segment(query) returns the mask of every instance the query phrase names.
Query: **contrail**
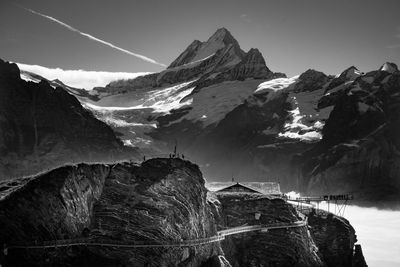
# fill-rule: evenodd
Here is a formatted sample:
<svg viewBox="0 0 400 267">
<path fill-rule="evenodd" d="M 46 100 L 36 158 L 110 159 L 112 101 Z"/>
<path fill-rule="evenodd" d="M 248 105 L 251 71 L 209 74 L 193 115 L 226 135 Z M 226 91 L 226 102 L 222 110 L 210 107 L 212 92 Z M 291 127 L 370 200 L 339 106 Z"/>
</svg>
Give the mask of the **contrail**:
<svg viewBox="0 0 400 267">
<path fill-rule="evenodd" d="M 147 57 L 130 51 L 119 47 L 109 42 L 102 40 L 91 35 L 83 32 L 53 17 L 40 13 L 28 8 L 19 5 L 15 5 L 29 12 L 40 16 L 50 20 L 68 29 L 92 40 L 103 44 L 120 51 L 130 55 L 134 56 L 150 63 L 152 63 L 161 66 L 166 67 L 166 65 L 158 62 L 152 59 Z"/>
</svg>

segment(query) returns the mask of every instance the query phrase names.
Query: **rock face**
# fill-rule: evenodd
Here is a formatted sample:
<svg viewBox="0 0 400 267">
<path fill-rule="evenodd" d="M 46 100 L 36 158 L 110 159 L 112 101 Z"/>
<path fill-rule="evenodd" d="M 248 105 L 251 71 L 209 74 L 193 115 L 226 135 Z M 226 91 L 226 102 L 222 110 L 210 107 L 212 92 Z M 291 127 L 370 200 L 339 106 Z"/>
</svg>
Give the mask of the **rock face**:
<svg viewBox="0 0 400 267">
<path fill-rule="evenodd" d="M 300 82 L 296 83 L 294 91 L 297 92 L 301 92 L 314 91 L 320 89 L 327 84 L 330 80 L 330 78 L 322 72 L 317 71 L 312 69 L 310 69 L 300 75 L 299 77 L 299 81 Z"/>
<path fill-rule="evenodd" d="M 367 265 L 364 257 L 363 254 L 361 246 L 361 245 L 356 244 L 358 245 L 355 245 L 355 250 L 353 258 L 353 267 L 368 267 L 368 265 Z"/>
<path fill-rule="evenodd" d="M 352 66 L 351 66 L 340 74 L 340 75 L 332 80 L 326 89 L 327 92 L 349 81 L 353 81 L 362 74 L 356 67 Z"/>
<path fill-rule="evenodd" d="M 234 266 L 325 266 L 325 265 L 306 226 L 297 228 L 269 230 L 267 233 L 253 232 L 232 236 L 223 241 L 222 246 L 228 260 Z M 221 221 L 224 227 L 235 227 L 245 225 L 287 223 L 291 223 L 305 219 L 292 206 L 281 199 L 269 199 L 268 197 L 257 194 L 233 193 L 221 193 L 217 194 L 218 200 L 220 201 L 223 215 Z M 261 214 L 259 220 L 254 219 L 256 211 Z"/>
<path fill-rule="evenodd" d="M 116 241 L 144 241 L 156 243 L 196 239 L 215 235 L 217 228 L 214 222 L 211 208 L 207 201 L 207 193 L 201 173 L 196 165 L 177 159 L 155 159 L 145 162 L 140 166 L 129 163 L 122 163 L 114 165 L 81 165 L 64 167 L 27 181 L 23 181 L 20 186 L 1 191 L 2 195 L 0 214 L 0 241 L 4 243 L 51 240 L 85 237 L 105 243 Z M 100 263 L 104 266 L 199 266 L 213 256 L 218 256 L 221 252 L 217 242 L 209 245 L 187 248 L 142 248 L 125 250 L 97 247 L 75 247 L 44 251 L 18 250 L 10 249 L 7 261 L 10 266 L 53 266 L 58 264 L 62 266 L 92 266 L 93 262 Z"/>
<path fill-rule="evenodd" d="M 387 63 L 383 64 L 379 70 L 382 71 L 383 71 L 393 74 L 394 72 L 399 71 L 399 70 L 396 64 L 395 63 L 385 62 Z"/>
<path fill-rule="evenodd" d="M 400 189 L 399 170 L 400 159 L 398 152 L 400 148 L 400 124 L 398 114 L 400 114 L 399 103 L 400 71 L 391 72 L 380 70 L 371 72 L 357 78 L 354 82 L 339 90 L 334 103 L 334 108 L 323 130 L 323 138 L 315 147 L 304 154 L 305 162 L 303 168 L 304 183 L 307 187 L 305 191 L 316 193 L 338 192 L 342 191 L 351 192 L 360 200 L 369 200 L 376 203 L 397 203 L 400 199 L 398 193 Z"/>
<path fill-rule="evenodd" d="M 19 241 L 38 240 L 36 241 L 73 238 L 81 235 L 83 230 L 90 226 L 94 203 L 100 198 L 103 188 L 104 182 L 112 167 L 103 165 L 88 165 L 82 164 L 80 165 L 63 167 L 41 175 L 37 177 L 25 178 L 16 180 L 11 183 L 1 185 L 0 206 L 1 206 L 0 217 L 1 227 L 0 238 L 3 243 L 9 240 Z"/>
<path fill-rule="evenodd" d="M 211 209 L 207 201 L 204 183 L 201 173 L 196 165 L 177 159 L 156 159 L 144 162 L 140 167 L 134 167 L 127 165 L 119 165 L 115 166 L 106 181 L 102 196 L 94 208 L 94 218 L 91 229 L 91 237 L 103 240 L 112 240 L 116 238 L 123 241 L 152 241 L 158 243 L 197 239 L 216 235 L 216 229 Z M 136 266 L 198 266 L 214 255 L 218 255 L 219 251 L 218 243 L 208 245 L 188 248 L 161 249 L 159 253 L 152 248 L 148 249 L 141 249 L 129 252 L 102 250 L 96 252 L 109 258 L 124 259 L 125 264 Z"/>
<path fill-rule="evenodd" d="M 34 173 L 49 167 L 59 165 L 64 162 L 106 160 L 124 151 L 121 142 L 109 126 L 95 118 L 92 113 L 83 108 L 77 99 L 60 87 L 53 88 L 45 81 L 38 83 L 24 81 L 20 79 L 20 73 L 16 64 L 11 64 L 0 60 L 0 173 L 7 178 Z M 135 151 L 131 151 L 133 157 Z"/>
<path fill-rule="evenodd" d="M 221 55 L 225 55 L 223 62 L 237 62 L 243 59 L 245 52 L 240 48 L 239 44 L 227 29 L 223 28 L 219 28 L 206 42 L 201 42 L 197 40 L 193 41 L 180 56 L 169 65 L 168 69 L 175 68 L 181 66 L 202 60 L 213 55 L 222 49 Z"/>
<path fill-rule="evenodd" d="M 324 261 L 328 267 L 341 266 L 352 266 L 353 262 L 353 249 L 357 240 L 354 229 L 353 228 L 346 219 L 323 211 L 318 211 L 318 216 L 315 212 L 308 215 L 308 222 L 310 226 L 310 232 L 322 256 Z"/>
<path fill-rule="evenodd" d="M 112 165 L 92 165 L 82 164 L 63 167 L 38 176 L 19 180 L 0 188 L 0 243 L 5 244 L 40 244 L 45 241 L 84 238 L 104 244 L 130 242 L 147 242 L 152 243 L 175 242 L 215 236 L 218 230 L 245 225 L 288 223 L 304 220 L 305 215 L 298 213 L 292 206 L 281 199 L 274 199 L 258 194 L 214 193 L 207 192 L 201 173 L 197 165 L 178 159 L 159 159 L 145 161 L 140 165 L 126 162 Z M 354 238 L 354 230 L 342 219 L 329 220 L 311 218 L 311 233 L 307 226 L 287 229 L 277 229 L 266 232 L 252 232 L 226 237 L 225 241 L 191 247 L 155 248 L 125 248 L 94 246 L 79 246 L 42 249 L 25 249 L 9 248 L 7 254 L 0 257 L 1 266 L 180 266 L 352 266 L 338 258 L 347 259 Z M 332 237 L 331 229 L 337 231 L 338 237 Z M 259 220 L 255 219 L 255 212 L 261 213 Z M 358 260 L 363 256 L 358 249 Z M 340 265 L 328 265 L 336 262 Z"/>
</svg>

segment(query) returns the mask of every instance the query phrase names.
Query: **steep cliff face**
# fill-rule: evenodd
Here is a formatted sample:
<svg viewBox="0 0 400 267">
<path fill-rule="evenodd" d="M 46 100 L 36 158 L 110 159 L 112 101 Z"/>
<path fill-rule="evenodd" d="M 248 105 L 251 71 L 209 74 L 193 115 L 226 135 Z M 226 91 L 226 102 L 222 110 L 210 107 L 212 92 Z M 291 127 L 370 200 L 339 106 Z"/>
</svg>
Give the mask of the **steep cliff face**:
<svg viewBox="0 0 400 267">
<path fill-rule="evenodd" d="M 59 166 L 66 162 L 109 160 L 124 152 L 122 143 L 108 125 L 95 118 L 92 113 L 83 108 L 77 99 L 60 87 L 52 88 L 45 80 L 38 83 L 21 81 L 19 69 L 16 64 L 11 64 L 0 60 L 0 172 L 2 179 L 35 173 L 49 167 Z M 137 153 L 133 150 L 129 150 L 133 158 Z"/>
<path fill-rule="evenodd" d="M 63 167 L 35 177 L 26 178 L 9 182 L 2 182 L 0 189 L 0 238 L 2 243 L 34 240 L 38 241 L 63 239 L 76 237 L 81 235 L 84 228 L 89 227 L 93 210 L 94 203 L 100 198 L 103 188 L 104 181 L 109 174 L 111 167 L 106 165 L 89 165 L 81 164 L 79 165 Z"/>
<path fill-rule="evenodd" d="M 90 237 L 103 240 L 142 241 L 157 243 L 168 242 L 178 242 L 184 240 L 190 240 L 214 236 L 217 230 L 207 201 L 204 183 L 201 173 L 196 165 L 177 159 L 157 159 L 144 162 L 140 167 L 125 165 L 116 165 L 107 179 L 100 200 L 95 204 Z M 91 249 L 95 253 L 108 258 L 117 259 L 125 264 L 135 266 L 198 266 L 212 256 L 219 254 L 219 247 L 217 243 L 203 246 L 184 248 L 138 249 L 131 251 L 116 251 L 105 249 Z"/>
<path fill-rule="evenodd" d="M 178 159 L 155 159 L 144 162 L 141 166 L 130 163 L 123 163 L 112 165 L 87 165 L 83 164 L 61 168 L 23 182 L 18 186 L 10 184 L 1 188 L 2 196 L 0 214 L 0 240 L 3 244 L 8 243 L 65 239 L 85 237 L 103 243 L 143 241 L 151 243 L 174 242 L 203 238 L 215 235 L 217 230 L 211 208 L 207 201 L 203 178 L 197 166 Z M 55 265 L 68 266 L 92 266 L 93 262 L 106 266 L 199 266 L 213 256 L 221 255 L 220 246 L 216 243 L 207 245 L 192 247 L 123 249 L 95 247 L 77 247 L 43 250 L 10 249 L 7 258 L 9 266 L 51 266 Z"/>
<path fill-rule="evenodd" d="M 222 242 L 222 246 L 228 260 L 234 266 L 326 266 L 307 227 L 307 225 L 302 227 L 285 229 L 276 229 L 265 232 L 252 232 L 236 235 L 228 238 Z M 233 227 L 245 225 L 287 223 L 292 223 L 305 219 L 304 215 L 299 214 L 292 206 L 281 199 L 273 199 L 257 194 L 233 193 L 221 193 L 216 194 L 221 204 L 223 214 L 220 223 L 220 227 Z M 256 220 L 255 213 L 261 213 L 260 219 Z"/>
<path fill-rule="evenodd" d="M 328 267 L 341 266 L 352 266 L 353 262 L 354 248 L 357 241 L 355 231 L 346 219 L 334 215 L 323 211 L 318 211 L 318 216 L 315 212 L 308 215 L 308 222 L 310 226 L 310 232 L 319 250 L 323 257 L 324 262 L 326 263 Z"/>
</svg>

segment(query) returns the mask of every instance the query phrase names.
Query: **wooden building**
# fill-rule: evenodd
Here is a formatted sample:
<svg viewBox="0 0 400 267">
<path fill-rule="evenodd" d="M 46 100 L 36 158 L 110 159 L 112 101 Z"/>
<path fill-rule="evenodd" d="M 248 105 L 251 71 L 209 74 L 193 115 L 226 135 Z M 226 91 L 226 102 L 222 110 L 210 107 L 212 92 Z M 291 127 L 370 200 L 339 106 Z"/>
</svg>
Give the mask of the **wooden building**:
<svg viewBox="0 0 400 267">
<path fill-rule="evenodd" d="M 255 193 L 262 194 L 261 192 L 257 191 L 257 190 L 244 185 L 237 182 L 237 183 L 221 189 L 216 192 L 238 192 Z"/>
</svg>

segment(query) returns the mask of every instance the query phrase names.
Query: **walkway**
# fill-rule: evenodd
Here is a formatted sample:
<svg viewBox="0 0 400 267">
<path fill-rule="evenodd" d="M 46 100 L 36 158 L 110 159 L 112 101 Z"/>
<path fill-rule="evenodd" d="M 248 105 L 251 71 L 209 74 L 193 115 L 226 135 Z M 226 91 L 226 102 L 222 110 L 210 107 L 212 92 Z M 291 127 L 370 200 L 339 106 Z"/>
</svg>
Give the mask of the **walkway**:
<svg viewBox="0 0 400 267">
<path fill-rule="evenodd" d="M 170 242 L 163 242 L 157 243 L 145 241 L 125 242 L 127 241 L 105 241 L 93 240 L 88 238 L 84 239 L 67 239 L 63 240 L 45 241 L 40 243 L 29 243 L 31 244 L 24 243 L 5 245 L 4 250 L 6 255 L 8 249 L 37 249 L 52 248 L 76 246 L 98 246 L 103 247 L 126 248 L 145 248 L 178 247 L 188 247 L 204 245 L 221 241 L 227 236 L 249 232 L 256 231 L 266 232 L 270 230 L 279 229 L 286 229 L 307 226 L 307 220 L 287 224 L 256 225 L 236 227 L 224 230 L 218 231 L 216 235 L 211 237 Z"/>
</svg>

